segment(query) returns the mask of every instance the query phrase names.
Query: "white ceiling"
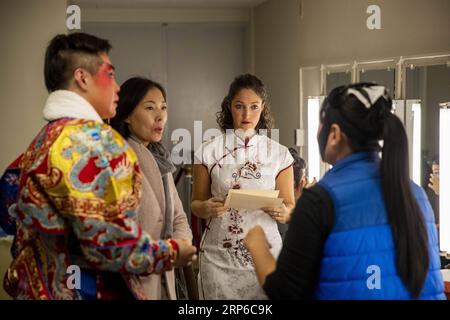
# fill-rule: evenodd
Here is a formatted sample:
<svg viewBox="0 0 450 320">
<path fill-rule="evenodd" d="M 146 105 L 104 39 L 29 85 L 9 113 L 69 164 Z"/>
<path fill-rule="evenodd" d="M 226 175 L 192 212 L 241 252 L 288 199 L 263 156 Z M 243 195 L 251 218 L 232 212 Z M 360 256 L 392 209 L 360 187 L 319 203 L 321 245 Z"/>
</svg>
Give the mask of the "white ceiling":
<svg viewBox="0 0 450 320">
<path fill-rule="evenodd" d="M 76 4 L 83 8 L 160 8 L 253 8 L 268 0 L 72 0 L 71 3 Z"/>
</svg>

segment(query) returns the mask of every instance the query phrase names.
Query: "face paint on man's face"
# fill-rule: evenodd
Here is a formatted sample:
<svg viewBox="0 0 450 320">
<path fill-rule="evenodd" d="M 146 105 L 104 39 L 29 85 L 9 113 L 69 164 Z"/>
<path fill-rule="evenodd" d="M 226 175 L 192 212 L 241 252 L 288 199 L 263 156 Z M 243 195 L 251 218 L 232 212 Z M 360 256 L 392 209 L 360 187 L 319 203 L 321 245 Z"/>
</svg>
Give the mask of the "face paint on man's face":
<svg viewBox="0 0 450 320">
<path fill-rule="evenodd" d="M 103 63 L 99 68 L 96 76 L 95 79 L 96 84 L 102 87 L 107 87 L 112 85 L 113 84 L 114 76 L 114 70 L 113 66 L 107 63 Z"/>
<path fill-rule="evenodd" d="M 119 87 L 116 82 L 115 77 L 114 66 L 110 63 L 109 59 L 106 55 L 103 59 L 103 63 L 98 67 L 97 72 L 94 77 L 94 85 L 95 89 L 93 92 L 93 96 L 92 103 L 98 114 L 104 119 L 110 118 L 114 116 L 116 111 L 115 110 L 117 106 Z"/>
</svg>

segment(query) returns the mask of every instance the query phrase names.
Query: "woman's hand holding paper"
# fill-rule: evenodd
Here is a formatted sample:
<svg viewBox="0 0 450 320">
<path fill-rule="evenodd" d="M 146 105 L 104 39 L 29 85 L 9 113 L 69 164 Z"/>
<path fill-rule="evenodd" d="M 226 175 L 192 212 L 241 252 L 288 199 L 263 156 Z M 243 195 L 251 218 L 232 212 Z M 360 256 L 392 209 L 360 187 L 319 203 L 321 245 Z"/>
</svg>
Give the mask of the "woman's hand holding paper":
<svg viewBox="0 0 450 320">
<path fill-rule="evenodd" d="M 283 203 L 280 207 L 274 208 L 264 208 L 260 209 L 262 210 L 268 214 L 275 220 L 279 222 L 284 224 L 289 223 L 292 210 L 288 209 L 286 205 Z"/>
<path fill-rule="evenodd" d="M 213 197 L 204 202 L 205 210 L 207 213 L 209 218 L 215 218 L 220 217 L 226 213 L 228 208 L 225 205 L 225 199 L 224 199 L 220 197 Z"/>
</svg>

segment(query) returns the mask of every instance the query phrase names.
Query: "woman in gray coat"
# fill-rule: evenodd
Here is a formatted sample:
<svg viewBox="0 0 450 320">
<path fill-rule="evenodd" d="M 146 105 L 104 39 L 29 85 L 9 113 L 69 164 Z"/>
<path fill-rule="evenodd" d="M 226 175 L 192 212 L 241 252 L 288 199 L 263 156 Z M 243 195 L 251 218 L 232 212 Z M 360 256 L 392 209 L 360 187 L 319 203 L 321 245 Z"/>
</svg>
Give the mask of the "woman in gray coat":
<svg viewBox="0 0 450 320">
<path fill-rule="evenodd" d="M 161 85 L 148 79 L 135 77 L 124 82 L 120 88 L 119 99 L 116 116 L 111 120 L 111 126 L 119 132 L 129 143 L 137 155 L 142 175 L 142 183 L 141 204 L 138 210 L 138 224 L 155 239 L 173 238 L 179 240 L 192 241 L 192 234 L 182 204 L 178 195 L 172 173 L 176 170 L 170 159 L 169 153 L 160 141 L 167 121 L 167 107 L 165 90 Z M 174 270 L 158 275 L 143 276 L 135 277 L 132 282 L 136 289 L 141 292 L 146 299 L 176 299 Z"/>
</svg>

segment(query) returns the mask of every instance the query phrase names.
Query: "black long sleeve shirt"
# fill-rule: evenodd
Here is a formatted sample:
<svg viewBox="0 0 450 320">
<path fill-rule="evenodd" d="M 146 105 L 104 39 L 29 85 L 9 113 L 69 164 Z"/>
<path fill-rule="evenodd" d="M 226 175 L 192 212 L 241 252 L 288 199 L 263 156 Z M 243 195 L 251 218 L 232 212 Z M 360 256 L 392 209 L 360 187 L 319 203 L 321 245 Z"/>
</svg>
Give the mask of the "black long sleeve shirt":
<svg viewBox="0 0 450 320">
<path fill-rule="evenodd" d="M 270 299 L 278 300 L 283 299 L 311 299 L 317 284 L 324 244 L 334 225 L 334 213 L 331 199 L 326 191 L 318 185 L 316 185 L 310 189 L 305 189 L 296 206 L 291 218 L 288 230 L 285 237 L 283 247 L 278 258 L 275 271 L 267 276 L 265 283 L 263 287 L 266 293 Z"/>
</svg>

